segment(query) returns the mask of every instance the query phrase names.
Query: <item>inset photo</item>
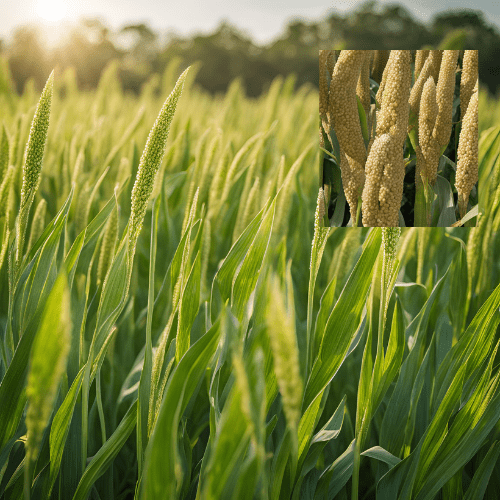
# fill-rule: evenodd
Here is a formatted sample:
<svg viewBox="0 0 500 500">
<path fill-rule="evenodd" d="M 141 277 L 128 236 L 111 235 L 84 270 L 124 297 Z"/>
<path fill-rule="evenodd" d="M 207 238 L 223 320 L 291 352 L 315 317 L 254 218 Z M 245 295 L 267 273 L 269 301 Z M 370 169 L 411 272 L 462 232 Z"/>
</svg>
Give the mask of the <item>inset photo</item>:
<svg viewBox="0 0 500 500">
<path fill-rule="evenodd" d="M 479 196 L 478 189 L 478 50 L 432 50 L 319 50 L 319 97 L 321 162 L 319 176 L 319 184 L 324 196 L 323 225 L 333 227 L 349 226 L 354 227 L 452 227 L 477 225 Z"/>
</svg>

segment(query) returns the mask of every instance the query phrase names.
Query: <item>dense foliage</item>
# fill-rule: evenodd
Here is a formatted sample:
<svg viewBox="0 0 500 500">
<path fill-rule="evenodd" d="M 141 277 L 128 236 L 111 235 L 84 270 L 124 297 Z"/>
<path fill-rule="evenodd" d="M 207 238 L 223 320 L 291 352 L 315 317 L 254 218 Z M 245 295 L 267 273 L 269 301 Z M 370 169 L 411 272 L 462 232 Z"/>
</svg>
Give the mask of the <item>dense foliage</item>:
<svg viewBox="0 0 500 500">
<path fill-rule="evenodd" d="M 274 81 L 268 94 L 254 101 L 246 97 L 236 81 L 224 97 L 212 98 L 193 88 L 191 73 L 169 79 L 163 96 L 156 98 L 152 81 L 138 98 L 122 95 L 114 67 L 104 75 L 96 92 L 79 93 L 67 73 L 63 82 L 50 76 L 41 98 L 33 93 L 0 97 L 3 126 L 0 136 L 0 230 L 2 236 L 0 278 L 0 495 L 5 498 L 159 498 L 211 499 L 404 498 L 497 498 L 500 400 L 497 350 L 500 297 L 498 258 L 500 128 L 483 130 L 480 139 L 480 219 L 478 227 L 450 229 L 333 229 L 321 227 L 318 201 L 317 92 L 306 86 L 294 92 L 292 79 Z"/>
</svg>

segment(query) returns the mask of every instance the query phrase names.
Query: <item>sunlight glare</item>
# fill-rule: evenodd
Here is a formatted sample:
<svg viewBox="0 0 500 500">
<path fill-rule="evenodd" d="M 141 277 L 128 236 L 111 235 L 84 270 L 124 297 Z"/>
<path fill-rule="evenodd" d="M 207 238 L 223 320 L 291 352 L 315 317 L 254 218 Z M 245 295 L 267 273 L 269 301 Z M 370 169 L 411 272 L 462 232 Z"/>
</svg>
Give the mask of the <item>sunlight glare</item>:
<svg viewBox="0 0 500 500">
<path fill-rule="evenodd" d="M 66 6 L 64 0 L 38 0 L 36 10 L 38 15 L 45 20 L 51 22 L 55 22 L 61 20 L 65 16 L 66 12 Z"/>
</svg>

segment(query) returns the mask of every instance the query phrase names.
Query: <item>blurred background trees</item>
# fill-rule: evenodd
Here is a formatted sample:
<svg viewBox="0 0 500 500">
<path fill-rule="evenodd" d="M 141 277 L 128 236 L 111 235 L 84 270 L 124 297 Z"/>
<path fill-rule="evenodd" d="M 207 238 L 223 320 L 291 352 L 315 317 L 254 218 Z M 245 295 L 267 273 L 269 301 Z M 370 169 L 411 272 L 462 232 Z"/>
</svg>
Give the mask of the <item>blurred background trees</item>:
<svg viewBox="0 0 500 500">
<path fill-rule="evenodd" d="M 102 21 L 95 19 L 82 20 L 72 32 L 54 48 L 48 49 L 43 45 L 40 31 L 34 26 L 19 27 L 10 40 L 0 40 L 0 57 L 7 60 L 16 91 L 20 93 L 31 79 L 39 90 L 53 67 L 62 72 L 66 67 L 75 67 L 78 88 L 91 89 L 96 87 L 103 69 L 112 61 L 118 61 L 120 79 L 124 90 L 137 93 L 153 74 L 162 74 L 170 61 L 177 57 L 184 66 L 200 60 L 196 83 L 212 94 L 225 92 L 231 81 L 239 77 L 248 96 L 257 96 L 267 89 L 274 76 L 295 73 L 297 87 L 307 82 L 317 86 L 318 80 L 317 49 L 328 47 L 357 49 L 430 48 L 480 49 L 480 81 L 493 95 L 499 91 L 500 31 L 483 17 L 482 12 L 470 10 L 451 10 L 436 14 L 428 25 L 417 21 L 404 7 L 397 5 L 382 5 L 370 0 L 344 16 L 332 13 L 319 21 L 309 22 L 294 20 L 287 25 L 281 35 L 267 45 L 257 45 L 247 34 L 225 21 L 212 33 L 184 38 L 170 34 L 165 41 L 146 24 L 127 25 L 117 32 L 111 31 Z"/>
</svg>

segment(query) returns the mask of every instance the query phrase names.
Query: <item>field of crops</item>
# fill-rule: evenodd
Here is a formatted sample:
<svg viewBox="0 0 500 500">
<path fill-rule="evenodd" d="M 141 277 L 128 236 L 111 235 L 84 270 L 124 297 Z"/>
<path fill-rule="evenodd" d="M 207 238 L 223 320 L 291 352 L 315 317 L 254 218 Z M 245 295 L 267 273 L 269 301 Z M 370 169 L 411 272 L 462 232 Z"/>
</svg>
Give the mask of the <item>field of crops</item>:
<svg viewBox="0 0 500 500">
<path fill-rule="evenodd" d="M 480 112 L 479 223 L 472 228 L 322 228 L 318 198 L 318 92 L 309 86 L 294 90 L 294 78 L 275 80 L 266 94 L 256 100 L 246 98 L 237 80 L 223 97 L 209 97 L 193 87 L 194 67 L 184 74 L 174 65 L 148 83 L 139 97 L 122 94 L 114 66 L 108 67 L 96 92 L 78 92 L 72 71 L 50 76 L 41 97 L 29 86 L 21 97 L 0 85 L 0 343 L 0 497 L 8 499 L 347 499 L 495 499 L 500 486 L 500 375 L 497 352 L 500 298 L 499 181 L 500 127 L 494 127 L 496 115 Z"/>
</svg>

